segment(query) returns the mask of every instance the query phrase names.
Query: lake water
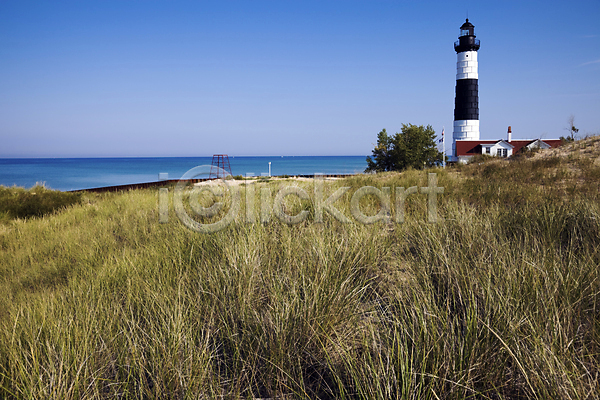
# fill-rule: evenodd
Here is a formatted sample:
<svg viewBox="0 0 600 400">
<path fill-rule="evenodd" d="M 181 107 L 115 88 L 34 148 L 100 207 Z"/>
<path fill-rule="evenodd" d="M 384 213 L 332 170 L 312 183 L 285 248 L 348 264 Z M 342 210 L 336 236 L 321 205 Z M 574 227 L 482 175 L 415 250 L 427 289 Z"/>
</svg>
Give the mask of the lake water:
<svg viewBox="0 0 600 400">
<path fill-rule="evenodd" d="M 178 179 L 191 168 L 202 165 L 211 165 L 212 157 L 181 157 L 179 158 L 14 158 L 0 159 L 0 185 L 30 187 L 38 183 L 43 183 L 50 188 L 64 191 L 157 181 L 160 173 L 167 173 L 169 179 Z M 232 175 L 245 175 L 249 173 L 259 176 L 267 173 L 271 162 L 271 175 L 311 175 L 316 173 L 331 174 L 351 174 L 363 172 L 367 165 L 365 156 L 275 156 L 271 157 L 229 157 Z"/>
</svg>

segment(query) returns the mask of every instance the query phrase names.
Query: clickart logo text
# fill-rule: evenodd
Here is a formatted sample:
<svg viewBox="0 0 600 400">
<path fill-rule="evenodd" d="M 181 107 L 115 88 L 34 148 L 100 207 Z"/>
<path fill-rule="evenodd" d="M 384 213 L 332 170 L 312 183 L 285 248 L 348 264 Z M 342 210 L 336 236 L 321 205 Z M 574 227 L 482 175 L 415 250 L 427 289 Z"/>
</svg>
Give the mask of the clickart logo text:
<svg viewBox="0 0 600 400">
<path fill-rule="evenodd" d="M 438 223 L 437 206 L 437 195 L 444 193 L 444 187 L 437 187 L 437 174 L 428 173 L 428 185 L 424 187 L 384 187 L 380 189 L 372 186 L 364 186 L 352 192 L 350 187 L 342 186 L 326 197 L 324 193 L 324 177 L 316 174 L 305 188 L 294 185 L 281 185 L 274 194 L 271 185 L 256 185 L 261 181 L 253 179 L 244 181 L 244 196 L 241 195 L 239 185 L 234 181 L 223 179 L 215 179 L 198 184 L 189 183 L 215 173 L 215 166 L 203 165 L 188 170 L 177 183 L 173 195 L 173 207 L 177 216 L 188 228 L 201 233 L 214 233 L 227 227 L 236 220 L 241 220 L 247 223 L 269 223 L 273 217 L 286 224 L 292 225 L 311 220 L 310 213 L 306 208 L 292 213 L 286 205 L 286 197 L 295 196 L 306 204 L 310 204 L 312 209 L 312 222 L 322 223 L 325 212 L 341 223 L 351 223 L 372 224 L 377 222 L 392 223 L 402 223 L 405 219 L 405 202 L 408 196 L 419 192 L 427 195 L 427 205 L 428 223 Z M 169 189 L 162 187 L 159 191 L 159 222 L 166 224 L 169 220 Z M 379 202 L 379 211 L 373 215 L 366 215 L 361 209 L 361 199 L 371 195 Z M 347 193 L 351 193 L 349 216 L 345 214 L 336 207 L 336 202 Z M 245 205 L 243 216 L 240 212 L 242 201 Z M 394 202 L 394 216 L 391 211 L 392 197 Z M 205 203 L 208 197 L 212 198 L 210 206 Z M 225 171 L 219 171 L 219 176 L 226 176 Z"/>
</svg>

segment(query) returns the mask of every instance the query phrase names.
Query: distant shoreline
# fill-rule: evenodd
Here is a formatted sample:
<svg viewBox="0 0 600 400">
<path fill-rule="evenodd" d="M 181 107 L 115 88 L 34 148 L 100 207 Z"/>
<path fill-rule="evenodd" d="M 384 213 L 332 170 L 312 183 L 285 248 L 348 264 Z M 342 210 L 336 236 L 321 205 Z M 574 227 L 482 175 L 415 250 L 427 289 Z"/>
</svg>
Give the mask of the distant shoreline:
<svg viewBox="0 0 600 400">
<path fill-rule="evenodd" d="M 65 192 L 93 192 L 97 193 L 110 192 L 115 192 L 132 190 L 152 188 L 167 186 L 176 184 L 182 180 L 180 179 L 170 179 L 166 180 L 154 181 L 149 182 L 129 184 L 108 186 L 92 188 L 71 190 Z M 263 178 L 284 178 L 288 177 L 292 179 L 295 178 L 302 178 L 309 179 L 314 177 L 314 175 L 287 175 L 283 174 L 281 175 L 274 175 L 270 177 L 253 177 L 258 179 Z M 357 175 L 353 173 L 346 174 L 323 174 L 323 178 L 342 178 Z M 210 180 L 215 180 L 218 178 L 204 178 L 202 179 L 194 179 L 184 180 L 190 183 L 195 183 L 204 182 Z"/>
</svg>

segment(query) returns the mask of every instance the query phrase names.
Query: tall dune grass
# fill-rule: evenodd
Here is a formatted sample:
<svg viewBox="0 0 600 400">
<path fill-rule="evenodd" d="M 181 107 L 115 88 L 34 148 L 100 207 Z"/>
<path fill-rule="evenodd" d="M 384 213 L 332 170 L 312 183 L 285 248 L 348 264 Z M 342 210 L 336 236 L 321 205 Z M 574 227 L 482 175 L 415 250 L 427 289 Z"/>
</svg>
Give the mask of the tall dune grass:
<svg viewBox="0 0 600 400">
<path fill-rule="evenodd" d="M 445 187 L 439 210 L 443 222 L 427 224 L 425 195 L 409 195 L 405 224 L 343 224 L 326 215 L 324 223 L 316 224 L 311 219 L 291 227 L 273 218 L 268 224 L 235 222 L 229 228 L 210 235 L 187 230 L 171 210 L 168 224 L 158 224 L 158 192 L 151 189 L 104 195 L 90 195 L 63 212 L 38 218 L 5 222 L 0 229 L 0 396 L 6 398 L 297 398 L 301 399 L 474 398 L 506 399 L 529 398 L 597 398 L 600 349 L 600 204 L 595 193 L 565 191 L 572 182 L 553 188 L 533 183 L 538 172 L 551 181 L 562 161 L 550 167 L 515 163 L 498 165 L 503 180 L 494 181 L 486 170 L 438 171 L 439 185 Z M 328 195 L 341 186 L 426 186 L 426 173 L 410 170 L 405 173 L 352 177 L 326 186 Z M 343 196 L 335 206 L 349 216 L 349 195 Z M 287 206 L 295 212 L 306 205 L 290 195 Z M 365 199 L 363 208 L 374 214 L 378 207 L 374 199 Z M 273 191 L 277 182 L 265 182 Z"/>
</svg>

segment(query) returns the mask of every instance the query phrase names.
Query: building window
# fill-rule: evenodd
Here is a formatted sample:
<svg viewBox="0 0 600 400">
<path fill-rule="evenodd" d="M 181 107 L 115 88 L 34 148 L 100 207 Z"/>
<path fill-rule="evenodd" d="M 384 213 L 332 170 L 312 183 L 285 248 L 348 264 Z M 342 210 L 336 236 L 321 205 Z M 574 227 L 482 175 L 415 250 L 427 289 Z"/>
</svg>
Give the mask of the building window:
<svg viewBox="0 0 600 400">
<path fill-rule="evenodd" d="M 500 157 L 502 156 L 502 149 L 498 148 L 500 149 L 497 149 L 497 156 Z"/>
<path fill-rule="evenodd" d="M 491 153 L 491 149 L 490 147 L 486 147 L 485 150 L 486 154 L 490 154 Z"/>
<path fill-rule="evenodd" d="M 502 156 L 506 158 L 507 156 L 507 149 L 503 149 L 502 151 L 503 155 Z"/>
</svg>

